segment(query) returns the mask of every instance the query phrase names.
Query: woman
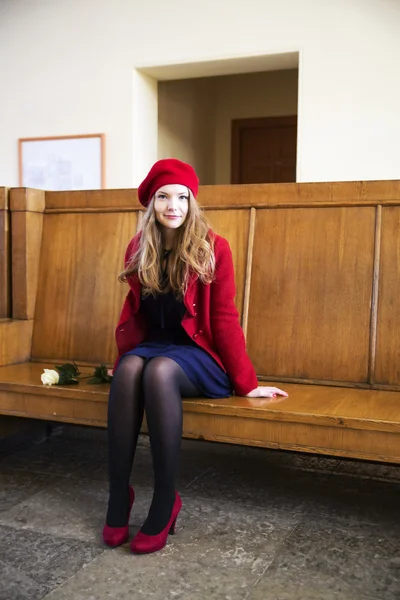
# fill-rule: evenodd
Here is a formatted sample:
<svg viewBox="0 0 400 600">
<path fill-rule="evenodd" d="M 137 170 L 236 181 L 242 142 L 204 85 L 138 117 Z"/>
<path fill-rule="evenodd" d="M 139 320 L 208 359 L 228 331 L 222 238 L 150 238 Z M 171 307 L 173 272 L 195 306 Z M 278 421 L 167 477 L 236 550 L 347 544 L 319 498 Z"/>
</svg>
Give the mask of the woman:
<svg viewBox="0 0 400 600">
<path fill-rule="evenodd" d="M 152 452 L 154 472 L 154 492 L 148 516 L 140 531 L 131 542 L 131 550 L 136 553 L 154 552 L 165 546 L 168 534 L 174 532 L 176 520 L 182 504 L 175 487 L 182 432 L 182 397 L 201 397 L 222 398 L 235 394 L 250 397 L 288 395 L 275 387 L 259 387 L 254 369 L 245 351 L 245 341 L 234 302 L 235 288 L 231 251 L 227 241 L 211 231 L 195 199 L 199 183 L 196 173 L 191 166 L 175 159 L 166 159 L 156 162 L 138 189 L 139 200 L 146 209 L 142 229 L 129 244 L 125 258 L 125 268 L 119 279 L 128 282 L 130 290 L 124 304 L 116 332 L 116 339 L 119 352 L 110 393 L 108 418 L 110 494 L 103 536 L 105 543 L 113 547 L 126 542 L 129 533 L 128 525 L 134 494 L 129 479 L 137 441 L 145 410 Z"/>
</svg>

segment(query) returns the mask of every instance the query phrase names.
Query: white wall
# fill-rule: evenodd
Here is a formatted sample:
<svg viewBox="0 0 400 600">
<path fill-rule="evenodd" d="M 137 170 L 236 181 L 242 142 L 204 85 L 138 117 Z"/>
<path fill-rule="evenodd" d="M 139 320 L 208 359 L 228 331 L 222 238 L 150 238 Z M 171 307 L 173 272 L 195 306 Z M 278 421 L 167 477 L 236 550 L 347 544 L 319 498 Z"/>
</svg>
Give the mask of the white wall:
<svg viewBox="0 0 400 600">
<path fill-rule="evenodd" d="M 398 143 L 400 136 L 400 80 L 397 76 L 400 52 L 400 2 L 393 0 L 250 0 L 110 0 L 1 0 L 0 9 L 0 185 L 17 185 L 17 141 L 19 137 L 105 132 L 107 136 L 107 183 L 109 187 L 123 187 L 133 185 L 135 156 L 133 123 L 136 105 L 132 83 L 133 68 L 264 54 L 300 51 L 299 101 L 298 180 L 305 181 L 400 178 Z"/>
<path fill-rule="evenodd" d="M 297 98 L 298 76 L 297 70 L 278 71 L 162 82 L 158 85 L 158 116 L 159 120 L 158 143 L 158 156 L 163 158 L 173 156 L 193 164 L 203 184 L 223 184 L 230 183 L 231 175 L 231 119 L 293 115 L 297 115 Z"/>
<path fill-rule="evenodd" d="M 193 165 L 203 184 L 214 184 L 214 168 L 215 105 L 214 78 L 184 80 L 160 82 L 158 86 L 158 126 L 158 158 L 175 157 Z"/>
</svg>

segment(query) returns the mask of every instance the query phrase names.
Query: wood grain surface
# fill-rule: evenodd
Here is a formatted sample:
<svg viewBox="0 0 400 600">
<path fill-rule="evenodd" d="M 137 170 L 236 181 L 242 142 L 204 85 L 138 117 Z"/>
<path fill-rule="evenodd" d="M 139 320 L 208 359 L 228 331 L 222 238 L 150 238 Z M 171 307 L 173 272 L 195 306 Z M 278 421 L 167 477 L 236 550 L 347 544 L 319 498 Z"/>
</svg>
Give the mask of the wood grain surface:
<svg viewBox="0 0 400 600">
<path fill-rule="evenodd" d="M 10 225 L 9 197 L 8 188 L 0 187 L 0 319 L 11 317 L 11 236 Z"/>
<path fill-rule="evenodd" d="M 367 381 L 370 327 L 370 308 L 373 276 L 375 208 L 346 208 L 257 210 L 250 302 L 248 337 L 248 347 L 258 375 L 266 375 L 300 377 L 304 379 L 320 379 L 350 381 Z"/>
<path fill-rule="evenodd" d="M 382 233 L 378 304 L 376 361 L 375 370 L 375 382 L 400 385 L 400 207 L 384 207 L 382 211 Z"/>
<path fill-rule="evenodd" d="M 114 332 L 124 299 L 128 291 L 128 286 L 118 282 L 117 278 L 122 269 L 126 246 L 135 233 L 137 213 L 79 214 L 45 214 L 44 223 L 32 353 L 33 358 L 63 358 L 98 363 L 104 362 L 112 363 L 116 356 Z"/>
</svg>

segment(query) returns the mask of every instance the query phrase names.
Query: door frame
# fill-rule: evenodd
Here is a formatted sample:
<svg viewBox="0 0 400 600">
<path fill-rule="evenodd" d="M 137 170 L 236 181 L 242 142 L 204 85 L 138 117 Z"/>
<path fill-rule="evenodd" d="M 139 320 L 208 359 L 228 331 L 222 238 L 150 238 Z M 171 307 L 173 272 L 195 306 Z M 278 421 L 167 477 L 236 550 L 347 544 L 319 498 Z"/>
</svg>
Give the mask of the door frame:
<svg viewBox="0 0 400 600">
<path fill-rule="evenodd" d="M 270 128 L 288 125 L 297 125 L 297 115 L 290 115 L 292 116 L 276 117 L 266 117 L 237 119 L 232 119 L 231 128 L 231 184 L 238 184 L 240 177 L 240 134 L 243 129 L 266 127 Z M 296 145 L 296 157 L 297 155 L 297 143 Z"/>
</svg>

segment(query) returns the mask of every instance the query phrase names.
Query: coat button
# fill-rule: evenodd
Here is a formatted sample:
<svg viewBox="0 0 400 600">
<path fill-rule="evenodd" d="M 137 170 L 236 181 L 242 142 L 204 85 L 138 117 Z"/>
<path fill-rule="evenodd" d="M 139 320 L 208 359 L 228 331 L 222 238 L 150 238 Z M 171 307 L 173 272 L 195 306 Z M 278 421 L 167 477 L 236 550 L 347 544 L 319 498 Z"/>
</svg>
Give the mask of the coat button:
<svg viewBox="0 0 400 600">
<path fill-rule="evenodd" d="M 200 335 L 204 333 L 202 332 L 204 331 L 200 330 L 198 331 L 198 335 Z"/>
<path fill-rule="evenodd" d="M 198 334 L 196 332 L 193 336 L 193 339 L 196 339 Z"/>
<path fill-rule="evenodd" d="M 195 315 L 193 316 L 197 316 L 197 312 L 192 313 Z"/>
</svg>

